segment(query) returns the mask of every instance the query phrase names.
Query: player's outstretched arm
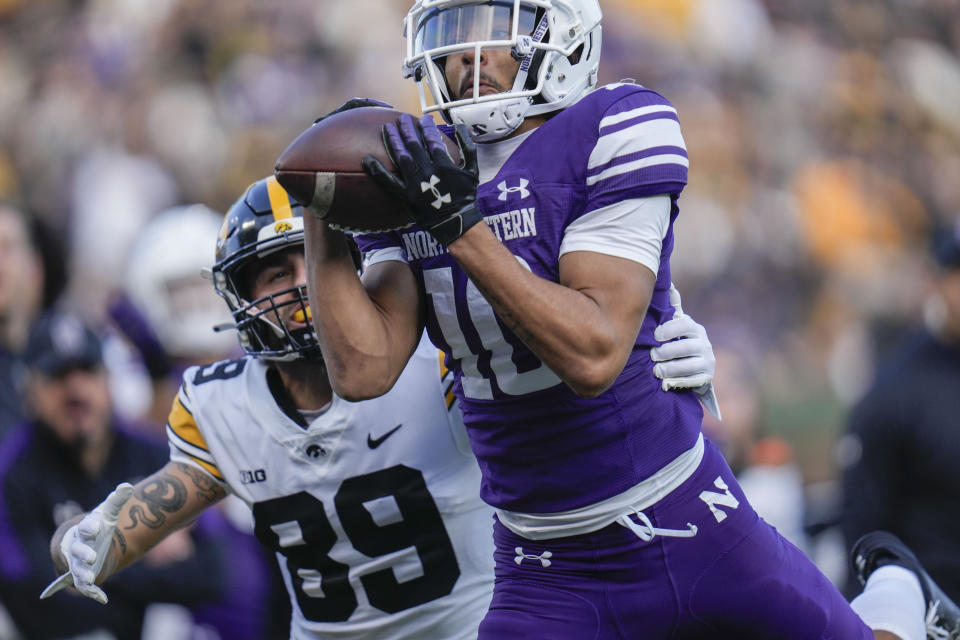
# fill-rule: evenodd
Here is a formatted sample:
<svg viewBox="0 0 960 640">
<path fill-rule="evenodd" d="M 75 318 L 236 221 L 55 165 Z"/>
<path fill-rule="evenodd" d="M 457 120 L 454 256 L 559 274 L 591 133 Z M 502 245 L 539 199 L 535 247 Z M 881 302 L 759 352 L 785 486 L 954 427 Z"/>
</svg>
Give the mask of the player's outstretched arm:
<svg viewBox="0 0 960 640">
<path fill-rule="evenodd" d="M 354 401 L 380 396 L 393 386 L 417 346 L 424 323 L 424 295 L 408 265 L 398 261 L 387 261 L 373 265 L 364 272 L 362 281 L 358 276 L 344 235 L 309 214 L 305 219 L 305 249 L 312 317 L 333 389 L 340 397 Z"/>
<path fill-rule="evenodd" d="M 450 252 L 460 263 L 499 316 L 518 337 L 579 396 L 594 397 L 610 387 L 622 370 L 632 349 L 653 293 L 656 276 L 649 268 L 632 260 L 586 251 L 572 251 L 561 256 L 559 267 L 559 284 L 549 281 L 534 274 L 517 261 L 486 225 L 476 225 L 449 247 Z"/>
<path fill-rule="evenodd" d="M 364 169 L 389 193 L 408 204 L 416 222 L 449 250 L 503 321 L 527 346 L 579 396 L 595 396 L 607 389 L 620 374 L 633 347 L 653 291 L 656 276 L 648 267 L 627 259 L 585 251 L 571 251 L 560 258 L 560 284 L 539 277 L 521 264 L 484 223 L 476 204 L 478 177 L 475 146 L 462 126 L 456 129 L 463 160 L 462 166 L 453 161 L 436 126 L 429 116 L 417 121 L 403 114 L 396 123 L 383 126 L 384 141 L 399 175 L 395 175 L 372 157 L 364 158 Z M 425 185 L 442 183 L 445 197 L 439 200 Z"/>
<path fill-rule="evenodd" d="M 137 560 L 164 538 L 192 521 L 205 509 L 226 496 L 225 490 L 205 473 L 191 466 L 170 462 L 157 472 L 133 486 L 123 482 L 94 510 L 63 523 L 54 534 L 50 546 L 52 560 L 57 571 L 63 573 L 40 596 L 45 598 L 68 586 L 73 586 L 84 595 L 105 604 L 107 600 L 106 594 L 97 586 L 109 577 Z"/>
</svg>

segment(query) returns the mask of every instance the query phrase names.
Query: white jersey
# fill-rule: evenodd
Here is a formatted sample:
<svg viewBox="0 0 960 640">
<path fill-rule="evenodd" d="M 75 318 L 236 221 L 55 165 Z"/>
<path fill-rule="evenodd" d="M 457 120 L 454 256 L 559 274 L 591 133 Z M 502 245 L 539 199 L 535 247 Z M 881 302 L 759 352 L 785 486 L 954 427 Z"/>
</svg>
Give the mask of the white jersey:
<svg viewBox="0 0 960 640">
<path fill-rule="evenodd" d="M 457 640 L 477 637 L 478 626 L 489 604 L 493 582 L 492 510 L 479 499 L 480 471 L 466 444 L 465 434 L 443 390 L 436 349 L 424 340 L 392 390 L 380 398 L 354 403 L 334 397 L 328 410 L 308 424 L 291 405 L 276 375 L 265 362 L 251 357 L 187 369 L 167 427 L 172 460 L 203 469 L 252 508 L 259 541 L 276 553 L 293 606 L 292 638 Z"/>
</svg>

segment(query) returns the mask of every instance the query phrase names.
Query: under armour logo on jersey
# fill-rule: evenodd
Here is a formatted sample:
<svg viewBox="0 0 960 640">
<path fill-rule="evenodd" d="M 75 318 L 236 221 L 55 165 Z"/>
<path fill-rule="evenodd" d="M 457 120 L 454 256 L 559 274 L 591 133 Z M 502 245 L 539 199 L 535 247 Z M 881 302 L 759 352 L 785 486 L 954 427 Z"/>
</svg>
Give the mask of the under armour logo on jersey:
<svg viewBox="0 0 960 640">
<path fill-rule="evenodd" d="M 530 194 L 529 190 L 526 188 L 529 184 L 528 180 L 524 178 L 520 178 L 518 186 L 508 187 L 506 180 L 500 182 L 497 187 L 500 191 L 498 198 L 501 201 L 506 201 L 509 193 L 520 192 L 520 199 L 526 199 Z"/>
<path fill-rule="evenodd" d="M 739 502 L 736 497 L 732 495 L 726 484 L 719 475 L 714 482 L 714 486 L 722 492 L 704 491 L 700 493 L 699 498 L 707 504 L 715 518 L 717 522 L 721 522 L 727 517 L 727 513 L 717 508 L 717 504 L 731 509 L 735 509 L 739 506 Z"/>
<path fill-rule="evenodd" d="M 429 182 L 421 181 L 421 191 L 424 192 L 430 190 L 436 199 L 431 204 L 434 208 L 439 210 L 443 204 L 449 204 L 451 201 L 451 194 L 441 194 L 437 186 L 439 179 L 436 175 L 431 175 Z"/>
<path fill-rule="evenodd" d="M 528 554 L 523 552 L 523 548 L 518 546 L 515 550 L 516 555 L 514 559 L 516 564 L 521 565 L 524 560 L 536 560 L 540 562 L 543 567 L 548 567 L 552 564 L 550 559 L 553 555 L 551 551 L 546 550 L 541 554 L 538 555 L 534 554 Z"/>
</svg>

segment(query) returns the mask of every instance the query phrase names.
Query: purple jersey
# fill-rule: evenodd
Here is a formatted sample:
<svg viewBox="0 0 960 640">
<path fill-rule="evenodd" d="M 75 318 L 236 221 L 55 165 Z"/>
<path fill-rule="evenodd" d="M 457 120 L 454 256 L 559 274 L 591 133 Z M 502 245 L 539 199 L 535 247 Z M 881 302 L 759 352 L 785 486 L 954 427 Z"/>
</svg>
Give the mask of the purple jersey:
<svg viewBox="0 0 960 640">
<path fill-rule="evenodd" d="M 698 436 L 702 412 L 694 393 L 664 393 L 652 371 L 649 348 L 655 345 L 654 327 L 671 318 L 669 258 L 673 247 L 673 223 L 678 213 L 676 199 L 687 181 L 687 156 L 675 111 L 663 97 L 638 85 L 622 84 L 598 88 L 530 133 L 504 163 L 497 175 L 479 185 L 478 202 L 487 224 L 519 261 L 540 277 L 557 283 L 562 240 L 569 225 L 596 210 L 626 200 L 668 193 L 672 201 L 669 230 L 664 238 L 654 293 L 633 350 L 624 369 L 611 388 L 597 398 L 579 398 L 504 325 L 463 270 L 435 240 L 415 226 L 387 234 L 370 234 L 357 238 L 362 252 L 399 247 L 428 295 L 427 329 L 433 342 L 446 353 L 473 448 L 483 472 L 482 498 L 496 507 L 516 512 L 551 513 L 589 505 L 629 489 L 693 446 Z"/>
<path fill-rule="evenodd" d="M 807 557 L 754 513 L 718 449 L 708 441 L 701 466 L 681 486 L 646 512 L 651 527 L 673 530 L 693 525 L 698 528 L 694 536 L 651 535 L 647 541 L 617 523 L 591 533 L 558 539 L 532 541 L 516 535 L 498 522 L 494 526 L 496 575 L 493 599 L 479 634 L 480 640 L 511 638 L 624 640 L 630 638 L 685 640 L 689 639 L 786 640 L 872 640 L 873 634 L 838 591 Z"/>
</svg>

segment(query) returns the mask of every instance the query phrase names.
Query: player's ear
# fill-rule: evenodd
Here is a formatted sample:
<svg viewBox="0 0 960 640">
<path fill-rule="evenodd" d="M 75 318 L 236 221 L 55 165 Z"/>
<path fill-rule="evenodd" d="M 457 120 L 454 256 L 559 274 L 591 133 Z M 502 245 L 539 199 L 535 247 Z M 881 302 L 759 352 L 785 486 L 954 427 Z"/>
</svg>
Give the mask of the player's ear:
<svg viewBox="0 0 960 640">
<path fill-rule="evenodd" d="M 462 160 L 461 167 L 470 173 L 476 175 L 478 174 L 477 163 L 477 151 L 476 144 L 469 135 L 468 128 L 463 124 L 457 124 L 455 127 L 455 133 Z"/>
</svg>

